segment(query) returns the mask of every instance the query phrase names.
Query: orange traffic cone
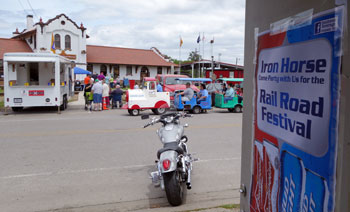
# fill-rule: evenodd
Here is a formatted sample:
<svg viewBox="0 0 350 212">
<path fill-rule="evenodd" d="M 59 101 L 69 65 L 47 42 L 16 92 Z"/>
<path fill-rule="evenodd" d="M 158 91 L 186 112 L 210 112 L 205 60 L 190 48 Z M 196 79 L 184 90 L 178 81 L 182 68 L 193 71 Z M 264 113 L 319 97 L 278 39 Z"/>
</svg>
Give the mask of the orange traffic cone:
<svg viewBox="0 0 350 212">
<path fill-rule="evenodd" d="M 105 110 L 109 110 L 109 108 L 107 108 L 107 103 L 108 97 L 103 97 L 102 106 L 104 111 Z"/>
</svg>

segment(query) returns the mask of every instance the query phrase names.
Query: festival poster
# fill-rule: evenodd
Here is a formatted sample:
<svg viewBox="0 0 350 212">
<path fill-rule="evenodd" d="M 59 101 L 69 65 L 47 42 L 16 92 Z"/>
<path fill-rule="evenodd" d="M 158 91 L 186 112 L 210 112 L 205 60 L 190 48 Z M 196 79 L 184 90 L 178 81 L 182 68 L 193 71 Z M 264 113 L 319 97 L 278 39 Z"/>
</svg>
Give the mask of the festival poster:
<svg viewBox="0 0 350 212">
<path fill-rule="evenodd" d="M 334 211 L 335 199 L 335 181 L 337 149 L 339 93 L 339 76 L 341 64 L 343 24 L 343 7 L 339 7 L 321 13 L 311 15 L 299 24 L 297 19 L 289 19 L 289 24 L 282 30 L 275 32 L 271 30 L 259 34 L 257 40 L 254 107 L 254 136 L 252 160 L 252 177 L 250 195 L 250 212 L 275 212 L 282 211 L 323 212 Z"/>
</svg>

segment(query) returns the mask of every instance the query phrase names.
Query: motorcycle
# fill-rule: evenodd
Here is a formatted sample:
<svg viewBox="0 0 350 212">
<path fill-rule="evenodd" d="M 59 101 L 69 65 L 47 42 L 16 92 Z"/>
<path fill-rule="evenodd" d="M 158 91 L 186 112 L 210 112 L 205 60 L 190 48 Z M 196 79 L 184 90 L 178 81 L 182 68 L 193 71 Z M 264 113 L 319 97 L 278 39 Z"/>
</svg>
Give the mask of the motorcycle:
<svg viewBox="0 0 350 212">
<path fill-rule="evenodd" d="M 196 161 L 188 151 L 187 143 L 188 139 L 184 134 L 184 128 L 189 126 L 187 124 L 181 125 L 179 118 L 191 117 L 193 116 L 182 112 L 178 112 L 174 113 L 170 113 L 162 115 L 159 117 L 153 117 L 143 128 L 159 123 L 163 125 L 156 131 L 159 138 L 163 144 L 163 149 L 158 150 L 156 164 L 157 171 L 151 172 L 150 175 L 152 182 L 156 187 L 160 186 L 162 190 L 165 190 L 168 202 L 173 206 L 177 206 L 183 203 L 185 196 L 185 184 L 187 189 L 191 189 L 191 180 L 192 162 Z M 149 115 L 143 115 L 141 119 L 149 119 Z"/>
</svg>

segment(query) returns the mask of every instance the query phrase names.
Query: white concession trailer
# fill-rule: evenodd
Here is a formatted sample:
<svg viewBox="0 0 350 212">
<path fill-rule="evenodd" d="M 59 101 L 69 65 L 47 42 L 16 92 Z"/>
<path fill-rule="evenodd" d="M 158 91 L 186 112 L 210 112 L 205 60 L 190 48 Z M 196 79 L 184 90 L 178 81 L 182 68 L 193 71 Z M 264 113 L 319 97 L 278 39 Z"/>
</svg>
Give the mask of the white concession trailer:
<svg viewBox="0 0 350 212">
<path fill-rule="evenodd" d="M 14 112 L 22 109 L 25 107 L 57 106 L 59 111 L 66 109 L 70 97 L 74 94 L 72 80 L 73 75 L 72 62 L 66 58 L 52 53 L 5 53 L 3 59 L 4 65 L 4 103 L 6 108 L 11 107 Z"/>
</svg>

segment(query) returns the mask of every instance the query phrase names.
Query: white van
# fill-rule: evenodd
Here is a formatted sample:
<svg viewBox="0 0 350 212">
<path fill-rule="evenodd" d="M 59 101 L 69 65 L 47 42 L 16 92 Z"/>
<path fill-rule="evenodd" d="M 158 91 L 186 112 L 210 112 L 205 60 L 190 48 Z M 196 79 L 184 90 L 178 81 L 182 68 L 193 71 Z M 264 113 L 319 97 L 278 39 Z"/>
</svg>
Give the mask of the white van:
<svg viewBox="0 0 350 212">
<path fill-rule="evenodd" d="M 59 110 L 65 110 L 67 106 L 69 98 L 73 95 L 73 87 L 72 82 L 73 76 L 72 61 L 69 60 L 61 56 L 50 53 L 5 53 L 3 58 L 4 74 L 4 99 L 5 107 L 11 107 L 13 111 L 17 111 L 23 109 L 23 107 L 54 106 L 59 107 Z"/>
</svg>

